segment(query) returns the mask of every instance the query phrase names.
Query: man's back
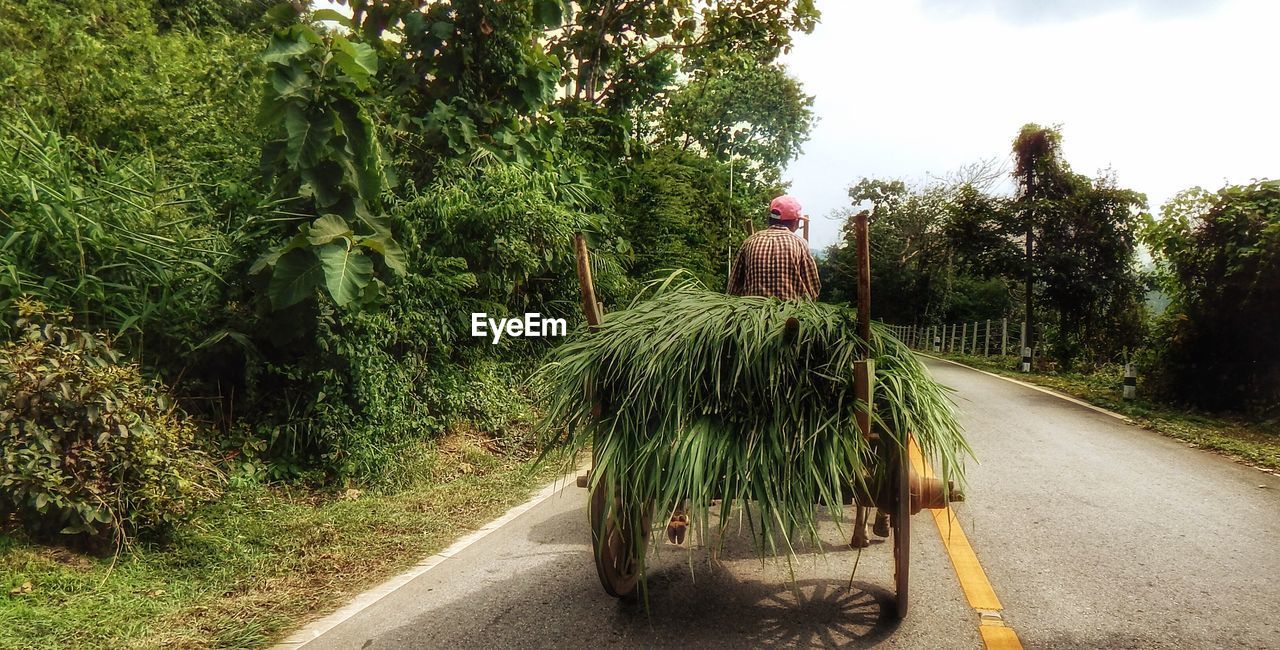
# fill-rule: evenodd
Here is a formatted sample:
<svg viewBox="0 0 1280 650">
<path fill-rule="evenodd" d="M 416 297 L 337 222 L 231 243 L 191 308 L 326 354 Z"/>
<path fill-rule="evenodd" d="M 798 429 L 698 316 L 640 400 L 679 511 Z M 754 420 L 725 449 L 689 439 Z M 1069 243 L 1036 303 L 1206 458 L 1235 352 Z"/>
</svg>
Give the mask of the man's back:
<svg viewBox="0 0 1280 650">
<path fill-rule="evenodd" d="M 728 292 L 734 295 L 777 297 L 784 300 L 814 299 L 818 297 L 820 284 L 816 265 L 805 241 L 785 226 L 772 226 L 750 236 L 741 247 L 730 277 Z"/>
</svg>

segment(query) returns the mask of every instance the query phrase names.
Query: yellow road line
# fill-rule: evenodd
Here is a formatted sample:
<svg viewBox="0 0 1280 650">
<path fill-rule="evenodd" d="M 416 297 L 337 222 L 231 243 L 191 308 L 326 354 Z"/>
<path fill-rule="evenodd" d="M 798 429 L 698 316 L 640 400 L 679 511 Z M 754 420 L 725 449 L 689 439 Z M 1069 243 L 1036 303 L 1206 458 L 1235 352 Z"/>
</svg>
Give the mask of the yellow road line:
<svg viewBox="0 0 1280 650">
<path fill-rule="evenodd" d="M 992 624 L 985 623 L 979 626 L 979 630 L 986 649 L 991 650 L 1022 650 L 1022 645 L 1014 630 L 1000 622 Z"/>
<path fill-rule="evenodd" d="M 961 527 L 953 510 L 949 507 L 930 511 L 948 555 L 954 567 L 962 589 L 970 606 L 976 610 L 1001 611 L 1003 608 Z"/>
<path fill-rule="evenodd" d="M 950 559 L 968 603 L 979 615 L 979 632 L 987 650 L 1021 650 L 1021 645 L 1015 631 L 1004 623 L 1001 614 L 1003 608 L 953 510 L 949 507 L 930 511 L 944 547 Z M 909 455 L 910 461 L 917 474 L 923 478 L 930 478 L 934 476 L 932 469 L 925 461 L 913 437 L 909 442 Z"/>
</svg>

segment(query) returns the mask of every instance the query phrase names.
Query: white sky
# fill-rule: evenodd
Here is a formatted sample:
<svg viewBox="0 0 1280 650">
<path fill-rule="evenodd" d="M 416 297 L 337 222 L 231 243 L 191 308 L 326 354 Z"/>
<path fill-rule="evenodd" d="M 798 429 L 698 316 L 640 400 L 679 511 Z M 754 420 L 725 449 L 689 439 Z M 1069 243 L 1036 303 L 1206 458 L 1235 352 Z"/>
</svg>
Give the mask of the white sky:
<svg viewBox="0 0 1280 650">
<path fill-rule="evenodd" d="M 1153 210 L 1178 191 L 1198 184 L 1214 190 L 1225 183 L 1280 176 L 1280 93 L 1277 67 L 1280 63 L 1280 3 L 1273 0 L 1083 0 L 1055 2 L 1028 0 L 818 0 L 823 19 L 812 35 L 801 35 L 784 61 L 815 98 L 814 110 L 820 120 L 800 156 L 784 175 L 813 221 L 813 246 L 823 247 L 839 239 L 839 222 L 824 217 L 849 203 L 845 188 L 862 176 L 923 180 L 988 157 L 1007 159 L 1013 137 L 1024 122 L 1062 125 L 1065 158 L 1075 171 L 1093 176 L 1105 167 L 1114 167 L 1121 185 L 1147 194 Z"/>
</svg>

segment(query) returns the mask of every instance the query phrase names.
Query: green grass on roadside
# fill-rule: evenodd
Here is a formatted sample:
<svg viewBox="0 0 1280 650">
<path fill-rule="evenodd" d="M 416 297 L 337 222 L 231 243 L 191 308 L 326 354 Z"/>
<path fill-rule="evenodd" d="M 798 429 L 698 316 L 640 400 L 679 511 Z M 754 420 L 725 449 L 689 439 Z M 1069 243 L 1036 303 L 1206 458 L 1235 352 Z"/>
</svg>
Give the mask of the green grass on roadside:
<svg viewBox="0 0 1280 650">
<path fill-rule="evenodd" d="M 1122 398 L 1123 371 L 1119 365 L 1094 374 L 1076 373 L 1022 373 L 1016 370 L 1021 358 L 1014 356 L 976 356 L 947 353 L 937 356 L 957 361 L 973 367 L 1051 388 L 1124 415 L 1144 427 L 1199 447 L 1227 454 L 1249 464 L 1273 470 L 1280 470 L 1280 424 L 1273 420 L 1262 422 L 1197 413 L 1142 398 L 1140 382 L 1138 398 L 1129 402 Z"/>
<path fill-rule="evenodd" d="M 533 489 L 560 473 L 565 464 L 552 459 L 536 468 L 528 458 L 500 454 L 478 437 L 453 434 L 422 454 L 418 484 L 394 494 L 343 492 L 320 493 L 292 488 L 256 488 L 235 490 L 178 529 L 171 543 L 163 547 L 138 547 L 114 559 L 85 556 L 64 549 L 27 543 L 17 534 L 0 532 L 0 648 L 148 648 L 263 647 L 308 620 L 334 609 L 351 596 L 404 569 L 528 497 Z"/>
</svg>

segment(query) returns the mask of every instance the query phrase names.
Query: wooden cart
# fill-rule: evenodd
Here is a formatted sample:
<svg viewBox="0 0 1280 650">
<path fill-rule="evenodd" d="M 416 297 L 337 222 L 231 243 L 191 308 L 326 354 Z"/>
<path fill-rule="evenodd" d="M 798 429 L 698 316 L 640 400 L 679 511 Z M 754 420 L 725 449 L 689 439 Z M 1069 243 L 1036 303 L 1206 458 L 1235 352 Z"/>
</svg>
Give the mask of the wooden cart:
<svg viewBox="0 0 1280 650">
<path fill-rule="evenodd" d="M 900 444 L 890 435 L 881 436 L 871 430 L 870 409 L 858 412 L 858 425 L 877 450 L 878 471 L 870 472 L 880 478 L 850 500 L 856 504 L 855 539 L 865 535 L 867 509 L 873 506 L 889 514 L 892 539 L 897 617 L 903 617 L 907 614 L 910 558 L 910 517 L 922 509 L 947 507 L 947 501 L 962 498 L 954 490 L 944 491 L 937 477 L 921 476 L 911 459 L 914 442 L 909 435 L 905 444 Z M 600 482 L 591 493 L 589 505 L 595 563 L 602 586 L 608 594 L 621 598 L 634 594 L 640 577 L 640 559 L 646 554 L 652 516 L 643 505 L 615 503 L 612 509 L 606 501 L 614 490 Z M 870 277 L 867 212 L 857 215 L 855 223 L 860 266 L 858 295 L 859 336 L 865 341 L 870 340 Z M 602 305 L 596 300 L 585 239 L 580 233 L 574 240 L 583 307 L 589 327 L 599 327 L 603 317 Z M 863 359 L 855 363 L 855 392 L 862 403 L 872 404 L 874 362 L 864 350 Z M 625 507 L 635 509 L 627 516 L 606 518 L 606 513 Z M 629 530 L 620 522 L 641 522 L 642 531 Z M 589 487 L 588 475 L 578 476 L 578 487 Z"/>
</svg>

